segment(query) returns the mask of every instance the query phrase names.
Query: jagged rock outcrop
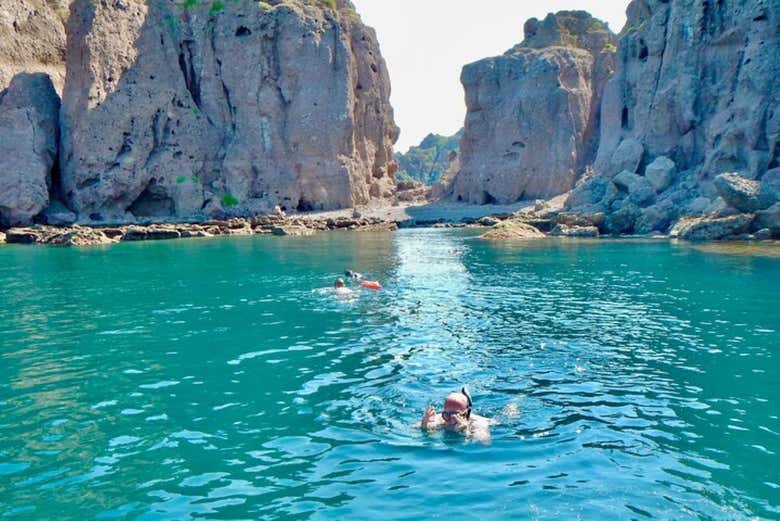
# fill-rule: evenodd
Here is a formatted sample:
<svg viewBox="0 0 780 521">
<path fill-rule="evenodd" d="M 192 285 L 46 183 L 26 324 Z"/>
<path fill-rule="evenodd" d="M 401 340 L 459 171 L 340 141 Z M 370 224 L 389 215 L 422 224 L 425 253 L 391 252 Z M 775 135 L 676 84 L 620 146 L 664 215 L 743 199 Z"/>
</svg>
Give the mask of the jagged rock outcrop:
<svg viewBox="0 0 780 521">
<path fill-rule="evenodd" d="M 71 6 L 67 52 L 68 70 L 63 100 L 61 173 L 64 202 L 84 221 L 181 218 L 257 214 L 277 205 L 302 210 L 343 208 L 394 195 L 392 148 L 398 134 L 389 103 L 389 78 L 373 31 L 362 24 L 349 1 L 330 2 L 291 0 L 264 2 L 234 2 L 110 0 L 75 0 Z"/>
<path fill-rule="evenodd" d="M 619 40 L 616 73 L 605 89 L 602 111 L 600 146 L 595 164 L 596 174 L 576 189 L 566 206 L 574 211 L 620 213 L 622 218 L 612 220 L 616 227 L 605 231 L 612 233 L 645 233 L 651 220 L 664 231 L 681 217 L 756 210 L 756 205 L 740 205 L 734 209 L 718 195 L 735 195 L 723 181 L 713 182 L 719 174 L 735 172 L 757 191 L 767 171 L 780 166 L 780 0 L 711 1 L 691 0 L 634 0 L 628 7 L 628 20 Z M 652 199 L 629 202 L 631 191 L 619 186 L 617 191 L 608 186 L 621 171 L 646 177 L 658 194 Z"/>
<path fill-rule="evenodd" d="M 693 241 L 721 240 L 737 237 L 748 232 L 756 216 L 749 214 L 739 214 L 721 218 L 704 217 L 692 218 L 683 218 L 674 226 L 670 232 L 670 237 Z"/>
<path fill-rule="evenodd" d="M 57 156 L 58 125 L 60 102 L 48 75 L 41 73 L 28 74 L 24 73 L 15 76 L 8 88 L 0 92 L 0 226 L 26 225 L 49 204 L 52 170 Z"/>
<path fill-rule="evenodd" d="M 397 181 L 415 180 L 430 186 L 436 183 L 448 169 L 452 160 L 457 156 L 459 146 L 463 133 L 462 129 L 452 136 L 444 136 L 436 134 L 428 134 L 418 146 L 410 147 L 406 153 L 399 153 L 394 156 L 398 166 Z"/>
<path fill-rule="evenodd" d="M 24 72 L 43 72 L 50 75 L 57 91 L 61 92 L 65 76 L 65 37 L 64 22 L 67 17 L 67 8 L 68 0 L 1 0 L 0 5 L 0 91 L 8 86 L 15 75 Z"/>
<path fill-rule="evenodd" d="M 585 167 L 595 156 L 598 134 L 599 109 L 603 87 L 614 70 L 615 37 L 604 23 L 583 12 L 562 12 L 549 15 L 543 22 L 533 18 L 525 24 L 525 40 L 502 56 L 479 61 L 464 67 L 461 78 L 466 93 L 467 115 L 460 153 L 461 168 L 453 183 L 452 195 L 459 200 L 478 203 L 510 203 L 518 200 L 556 196 L 571 189 Z"/>
<path fill-rule="evenodd" d="M 489 230 L 480 236 L 482 239 L 491 240 L 519 240 L 538 239 L 546 237 L 545 234 L 535 227 L 529 224 L 515 220 L 506 220 L 495 225 Z"/>
</svg>

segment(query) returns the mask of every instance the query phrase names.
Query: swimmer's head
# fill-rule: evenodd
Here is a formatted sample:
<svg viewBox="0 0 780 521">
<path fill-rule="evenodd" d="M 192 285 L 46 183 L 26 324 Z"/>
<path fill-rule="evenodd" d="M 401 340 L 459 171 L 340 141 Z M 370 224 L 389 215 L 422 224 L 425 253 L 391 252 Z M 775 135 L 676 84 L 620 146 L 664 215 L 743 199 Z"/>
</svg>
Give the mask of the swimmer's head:
<svg viewBox="0 0 780 521">
<path fill-rule="evenodd" d="M 457 417 L 461 417 L 465 419 L 469 418 L 471 414 L 471 401 L 469 395 L 465 391 L 449 393 L 445 399 L 442 414 L 443 420 L 448 424 L 453 425 L 457 423 Z"/>
<path fill-rule="evenodd" d="M 336 279 L 334 286 L 336 288 L 341 288 L 345 287 L 345 283 L 343 279 L 339 277 L 339 278 Z"/>
</svg>

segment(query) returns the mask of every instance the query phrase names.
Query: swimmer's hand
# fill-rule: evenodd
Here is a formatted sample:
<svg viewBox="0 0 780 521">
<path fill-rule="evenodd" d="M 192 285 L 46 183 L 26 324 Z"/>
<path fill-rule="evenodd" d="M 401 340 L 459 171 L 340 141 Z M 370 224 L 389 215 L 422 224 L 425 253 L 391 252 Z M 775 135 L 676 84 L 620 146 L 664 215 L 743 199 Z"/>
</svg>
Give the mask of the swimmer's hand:
<svg viewBox="0 0 780 521">
<path fill-rule="evenodd" d="M 438 414 L 436 410 L 433 406 L 429 405 L 426 409 L 423 415 L 420 426 L 424 429 L 428 430 L 432 430 L 438 428 Z"/>
<path fill-rule="evenodd" d="M 455 424 L 454 426 L 456 430 L 461 431 L 468 431 L 470 428 L 470 421 L 464 416 L 459 414 L 454 417 Z"/>
</svg>

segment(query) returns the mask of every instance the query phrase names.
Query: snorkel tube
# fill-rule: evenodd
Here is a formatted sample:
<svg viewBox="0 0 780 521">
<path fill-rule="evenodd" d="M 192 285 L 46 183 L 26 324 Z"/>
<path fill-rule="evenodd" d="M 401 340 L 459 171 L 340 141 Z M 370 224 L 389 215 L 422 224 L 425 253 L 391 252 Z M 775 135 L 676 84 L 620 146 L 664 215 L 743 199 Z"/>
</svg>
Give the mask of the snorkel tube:
<svg viewBox="0 0 780 521">
<path fill-rule="evenodd" d="M 470 419 L 471 414 L 472 410 L 472 405 L 473 403 L 471 395 L 468 390 L 466 386 L 463 386 L 460 392 L 467 398 L 468 406 L 466 417 L 468 419 Z"/>
</svg>

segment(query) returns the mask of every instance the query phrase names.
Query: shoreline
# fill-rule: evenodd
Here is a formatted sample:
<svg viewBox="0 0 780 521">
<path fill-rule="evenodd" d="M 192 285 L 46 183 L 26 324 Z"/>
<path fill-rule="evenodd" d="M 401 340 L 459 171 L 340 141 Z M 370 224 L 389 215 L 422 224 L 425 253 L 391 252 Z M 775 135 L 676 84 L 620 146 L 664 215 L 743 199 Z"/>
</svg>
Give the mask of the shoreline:
<svg viewBox="0 0 780 521">
<path fill-rule="evenodd" d="M 489 231 L 483 238 L 499 241 L 530 240 L 542 238 L 575 238 L 580 239 L 684 241 L 694 244 L 757 244 L 780 245 L 780 241 L 747 234 L 716 240 L 687 241 L 668 233 L 653 233 L 645 235 L 600 235 L 597 223 L 599 217 L 574 215 L 562 211 L 562 201 L 553 199 L 545 202 L 524 202 L 511 205 L 475 205 L 445 202 L 391 206 L 379 205 L 330 211 L 296 214 L 285 217 L 270 215 L 260 215 L 248 218 L 178 222 L 152 222 L 120 224 L 94 223 L 59 226 L 41 224 L 0 230 L 0 244 L 11 244 L 78 247 L 116 244 L 122 242 L 129 242 L 236 236 L 270 235 L 275 236 L 309 236 L 320 232 L 341 231 L 373 232 L 380 231 L 393 231 L 404 228 L 481 228 Z"/>
</svg>

